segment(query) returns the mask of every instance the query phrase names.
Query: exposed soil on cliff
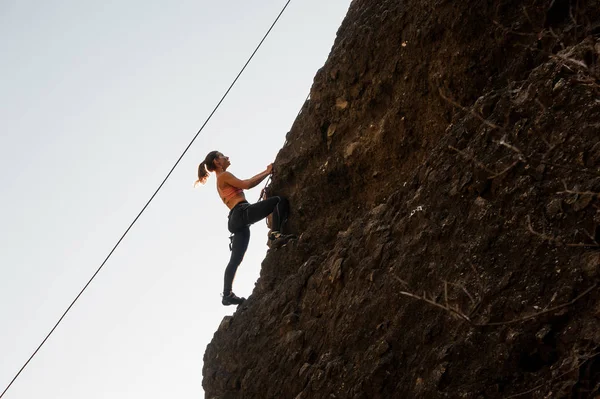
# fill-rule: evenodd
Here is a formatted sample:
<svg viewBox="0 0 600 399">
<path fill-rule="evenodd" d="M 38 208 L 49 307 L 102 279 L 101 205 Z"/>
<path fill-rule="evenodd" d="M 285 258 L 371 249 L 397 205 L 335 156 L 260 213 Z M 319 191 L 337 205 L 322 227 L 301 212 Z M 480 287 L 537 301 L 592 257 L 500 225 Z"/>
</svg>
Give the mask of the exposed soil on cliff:
<svg viewBox="0 0 600 399">
<path fill-rule="evenodd" d="M 497 398 L 514 397 L 591 398 L 600 395 L 600 92 L 600 3 L 589 0 L 428 1 L 354 0 L 327 61 L 316 76 L 311 93 L 276 160 L 272 192 L 289 197 L 293 212 L 288 228 L 301 238 L 268 253 L 253 295 L 231 317 L 225 318 L 206 350 L 203 385 L 209 398 Z"/>
</svg>

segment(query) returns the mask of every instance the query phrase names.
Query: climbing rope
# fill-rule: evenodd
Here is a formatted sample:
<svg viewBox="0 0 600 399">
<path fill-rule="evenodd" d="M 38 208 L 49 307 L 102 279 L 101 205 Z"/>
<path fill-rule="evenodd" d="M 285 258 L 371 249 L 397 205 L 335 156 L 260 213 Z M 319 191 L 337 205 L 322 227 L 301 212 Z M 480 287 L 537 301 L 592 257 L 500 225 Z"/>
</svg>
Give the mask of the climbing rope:
<svg viewBox="0 0 600 399">
<path fill-rule="evenodd" d="M 0 396 L 1 399 L 26 367 L 52 334 L 76 302 L 91 283 L 112 255 L 130 230 L 140 217 L 169 178 L 174 170 L 217 110 L 253 58 L 280 18 L 292 0 L 288 0 L 278 15 L 253 52 L 211 113 L 182 153 L 154 193 L 123 234 L 96 271 L 59 319 L 51 330 L 46 336 L 41 343 L 16 374 L 4 390 Z"/>
<path fill-rule="evenodd" d="M 272 174 L 270 174 L 267 178 L 266 182 L 260 193 L 257 203 L 267 198 L 266 193 L 268 187 L 272 179 Z"/>
</svg>

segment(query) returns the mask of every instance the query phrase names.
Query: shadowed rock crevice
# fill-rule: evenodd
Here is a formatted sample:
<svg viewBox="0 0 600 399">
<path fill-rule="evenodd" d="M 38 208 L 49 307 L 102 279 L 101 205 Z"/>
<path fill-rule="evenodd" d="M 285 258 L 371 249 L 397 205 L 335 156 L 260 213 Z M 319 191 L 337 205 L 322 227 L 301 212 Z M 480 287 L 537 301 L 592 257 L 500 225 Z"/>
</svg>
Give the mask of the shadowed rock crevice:
<svg viewBox="0 0 600 399">
<path fill-rule="evenodd" d="M 254 292 L 235 314 L 222 322 L 204 356 L 203 384 L 208 398 L 417 398 L 594 397 L 599 394 L 600 312 L 600 103 L 600 8 L 595 1 L 353 1 L 325 65 L 317 72 L 310 95 L 278 155 L 271 191 L 288 197 L 293 207 L 288 229 L 300 238 L 268 253 Z"/>
</svg>

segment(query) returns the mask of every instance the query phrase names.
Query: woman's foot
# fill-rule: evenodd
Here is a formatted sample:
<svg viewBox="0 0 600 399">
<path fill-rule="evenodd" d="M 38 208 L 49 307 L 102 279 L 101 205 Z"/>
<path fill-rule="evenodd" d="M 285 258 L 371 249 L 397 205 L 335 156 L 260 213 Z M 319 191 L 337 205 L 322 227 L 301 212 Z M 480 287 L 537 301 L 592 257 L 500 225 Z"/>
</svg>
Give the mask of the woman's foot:
<svg viewBox="0 0 600 399">
<path fill-rule="evenodd" d="M 292 234 L 283 234 L 277 231 L 270 231 L 268 235 L 268 240 L 267 244 L 269 248 L 273 249 L 278 248 L 284 245 L 289 241 L 296 238 L 296 236 Z"/>
<path fill-rule="evenodd" d="M 222 304 L 226 306 L 233 305 L 237 305 L 242 304 L 245 300 L 245 298 L 241 298 L 236 296 L 233 292 L 231 292 L 227 295 L 223 294 L 222 300 Z"/>
</svg>

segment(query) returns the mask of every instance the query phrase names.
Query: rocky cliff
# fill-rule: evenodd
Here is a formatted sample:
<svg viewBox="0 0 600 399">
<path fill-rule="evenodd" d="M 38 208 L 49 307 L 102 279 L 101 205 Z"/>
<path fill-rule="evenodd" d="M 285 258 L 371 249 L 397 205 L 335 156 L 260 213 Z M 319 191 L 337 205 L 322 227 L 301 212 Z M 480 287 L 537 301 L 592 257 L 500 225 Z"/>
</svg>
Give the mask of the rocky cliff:
<svg viewBox="0 0 600 399">
<path fill-rule="evenodd" d="M 289 197 L 293 212 L 288 228 L 300 238 L 268 253 L 253 295 L 232 316 L 224 319 L 206 351 L 203 384 L 208 398 L 415 398 L 598 397 L 600 387 L 600 3 L 596 0 L 353 0 L 325 66 L 317 73 L 310 95 L 277 158 L 271 191 Z"/>
</svg>

